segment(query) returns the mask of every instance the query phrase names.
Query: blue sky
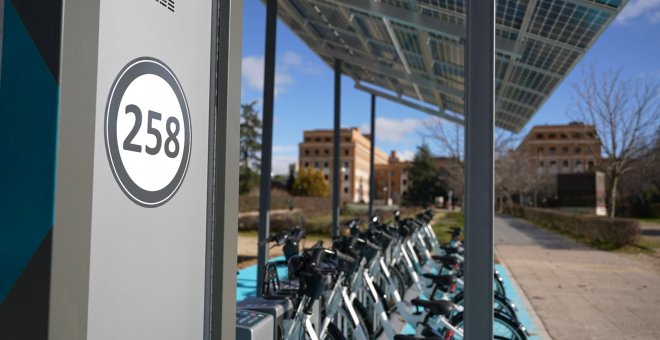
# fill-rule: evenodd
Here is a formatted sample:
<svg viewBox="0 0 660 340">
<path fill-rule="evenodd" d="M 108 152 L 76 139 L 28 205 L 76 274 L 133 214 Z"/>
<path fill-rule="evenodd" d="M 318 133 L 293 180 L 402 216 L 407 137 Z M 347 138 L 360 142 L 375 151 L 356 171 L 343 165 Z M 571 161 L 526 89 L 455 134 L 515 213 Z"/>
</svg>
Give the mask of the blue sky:
<svg viewBox="0 0 660 340">
<path fill-rule="evenodd" d="M 274 127 L 273 173 L 286 173 L 287 164 L 297 161 L 297 145 L 301 140 L 304 129 L 330 129 L 333 125 L 333 71 L 285 25 L 278 21 L 277 31 L 275 120 Z M 572 87 L 580 78 L 581 66 L 593 63 L 600 70 L 623 67 L 623 76 L 632 77 L 646 75 L 660 78 L 660 0 L 631 0 L 625 9 L 592 47 L 573 71 L 544 104 L 528 125 L 564 123 L 570 120 L 566 113 L 570 107 Z M 421 144 L 423 123 L 429 116 L 401 105 L 379 98 L 377 105 L 377 146 L 384 151 L 396 150 L 405 158 L 411 158 L 417 145 Z M 263 82 L 263 60 L 265 40 L 265 6 L 261 0 L 244 0 L 242 88 L 242 102 L 261 101 Z M 342 127 L 358 127 L 368 132 L 370 95 L 353 88 L 354 84 L 351 78 L 342 77 Z"/>
</svg>

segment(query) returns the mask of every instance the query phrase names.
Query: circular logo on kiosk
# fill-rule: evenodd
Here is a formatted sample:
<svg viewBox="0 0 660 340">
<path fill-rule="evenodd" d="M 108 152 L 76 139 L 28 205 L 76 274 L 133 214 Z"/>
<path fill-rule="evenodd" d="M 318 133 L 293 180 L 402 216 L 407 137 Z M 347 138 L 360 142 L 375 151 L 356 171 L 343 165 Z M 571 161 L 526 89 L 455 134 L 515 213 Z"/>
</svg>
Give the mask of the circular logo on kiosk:
<svg viewBox="0 0 660 340">
<path fill-rule="evenodd" d="M 105 113 L 105 144 L 108 158 L 114 177 L 125 194 L 136 203 L 145 207 L 157 207 L 167 202 L 176 192 L 184 179 L 190 159 L 191 137 L 191 125 L 188 105 L 181 85 L 171 69 L 161 61 L 153 58 L 143 57 L 132 61 L 125 66 L 116 78 L 110 90 Z"/>
</svg>

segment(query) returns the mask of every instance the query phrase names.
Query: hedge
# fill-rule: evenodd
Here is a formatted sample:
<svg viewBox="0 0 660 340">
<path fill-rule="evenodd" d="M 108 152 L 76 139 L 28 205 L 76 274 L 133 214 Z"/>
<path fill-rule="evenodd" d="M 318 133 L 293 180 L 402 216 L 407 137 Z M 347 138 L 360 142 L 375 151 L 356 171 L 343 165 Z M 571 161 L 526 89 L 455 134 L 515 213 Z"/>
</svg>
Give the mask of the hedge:
<svg viewBox="0 0 660 340">
<path fill-rule="evenodd" d="M 517 206 L 505 207 L 505 213 L 513 216 L 520 217 L 544 227 L 587 239 L 590 243 L 603 245 L 604 244 L 610 245 L 617 248 L 626 245 L 634 244 L 640 235 L 640 227 L 636 220 L 620 218 L 612 218 L 592 216 L 579 215 L 548 209 L 522 207 Z"/>
<path fill-rule="evenodd" d="M 331 210 L 331 198 L 315 197 L 292 196 L 288 193 L 281 190 L 271 190 L 271 210 L 291 209 L 290 208 L 302 210 L 306 216 L 314 216 L 328 214 Z M 239 196 L 239 212 L 243 212 L 258 211 L 259 207 L 259 196 L 254 194 L 253 194 Z"/>
</svg>

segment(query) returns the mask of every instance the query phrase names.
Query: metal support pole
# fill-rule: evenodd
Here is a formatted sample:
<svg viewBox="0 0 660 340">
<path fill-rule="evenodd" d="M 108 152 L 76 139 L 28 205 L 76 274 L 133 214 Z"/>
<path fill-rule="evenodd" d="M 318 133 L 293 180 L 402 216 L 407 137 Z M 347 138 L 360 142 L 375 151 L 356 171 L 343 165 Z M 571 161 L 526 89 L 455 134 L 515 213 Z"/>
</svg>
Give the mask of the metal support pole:
<svg viewBox="0 0 660 340">
<path fill-rule="evenodd" d="M 211 309 L 207 314 L 207 322 L 211 327 L 204 326 L 206 333 L 203 339 L 235 339 L 236 284 L 237 222 L 238 203 L 235 196 L 238 192 L 238 169 L 234 166 L 239 162 L 238 146 L 240 135 L 238 129 L 240 125 L 240 87 L 241 43 L 243 16 L 243 1 L 217 1 L 217 21 L 213 24 L 218 26 L 214 37 L 219 42 L 214 49 L 213 57 L 217 67 L 211 75 L 212 82 L 217 74 L 217 88 L 212 99 L 216 101 L 215 119 L 211 123 L 211 134 L 214 142 L 213 149 L 208 151 L 213 158 L 214 176 L 213 189 L 208 192 L 213 197 L 208 199 L 214 207 L 213 216 L 209 216 L 212 224 L 212 236 L 207 236 L 212 242 L 212 277 L 207 283 L 207 293 L 211 298 Z"/>
<path fill-rule="evenodd" d="M 275 74 L 276 30 L 277 6 L 277 0 L 267 0 L 265 60 L 264 75 L 263 106 L 262 142 L 261 159 L 261 168 L 259 222 L 258 263 L 257 286 L 257 296 L 261 297 L 263 294 L 263 282 L 265 274 L 265 267 L 268 257 L 268 245 L 266 241 L 269 235 L 269 221 L 271 194 L 272 145 L 273 133 L 273 118 Z"/>
<path fill-rule="evenodd" d="M 374 166 L 375 158 L 375 118 L 376 96 L 373 94 L 371 94 L 371 106 L 370 129 L 371 129 L 370 140 L 371 145 L 370 148 L 370 167 L 369 190 L 369 206 L 368 213 L 369 218 L 373 217 L 373 211 L 375 196 L 375 170 Z"/>
<path fill-rule="evenodd" d="M 334 79 L 334 127 L 333 150 L 332 197 L 332 236 L 335 237 L 339 235 L 339 224 L 341 188 L 340 187 L 341 180 L 340 163 L 340 118 L 341 110 L 340 106 L 341 102 L 341 60 L 335 58 L 334 67 L 335 74 Z"/>
<path fill-rule="evenodd" d="M 465 339 L 472 340 L 493 339 L 493 245 L 494 143 L 494 117 L 495 97 L 494 93 L 495 11 L 495 0 L 467 1 L 467 35 L 465 51 L 466 91 L 465 147 L 466 173 L 465 232 Z"/>
</svg>

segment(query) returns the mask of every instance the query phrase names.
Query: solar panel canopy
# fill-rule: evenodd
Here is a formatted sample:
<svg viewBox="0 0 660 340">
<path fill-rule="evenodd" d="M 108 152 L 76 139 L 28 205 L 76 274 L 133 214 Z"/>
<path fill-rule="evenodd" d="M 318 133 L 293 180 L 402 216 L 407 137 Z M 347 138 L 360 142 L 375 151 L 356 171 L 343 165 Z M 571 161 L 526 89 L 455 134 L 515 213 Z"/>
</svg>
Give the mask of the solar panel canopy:
<svg viewBox="0 0 660 340">
<path fill-rule="evenodd" d="M 466 0 L 279 0 L 278 16 L 317 54 L 330 66 L 337 59 L 342 60 L 342 73 L 352 78 L 357 88 L 457 123 L 463 122 L 465 73 L 464 64 Z M 628 0 L 497 0 L 496 13 L 496 126 L 511 131 L 520 131 L 626 4 Z"/>
</svg>

